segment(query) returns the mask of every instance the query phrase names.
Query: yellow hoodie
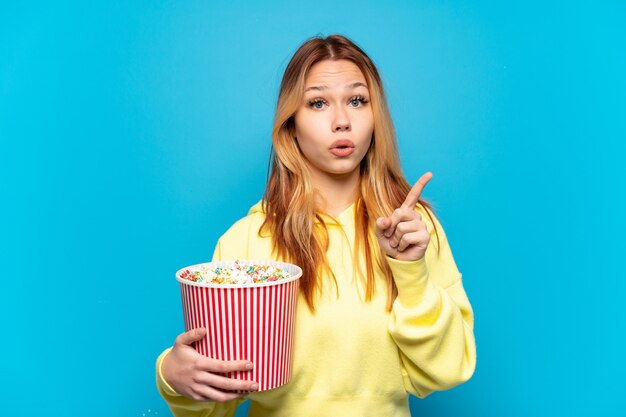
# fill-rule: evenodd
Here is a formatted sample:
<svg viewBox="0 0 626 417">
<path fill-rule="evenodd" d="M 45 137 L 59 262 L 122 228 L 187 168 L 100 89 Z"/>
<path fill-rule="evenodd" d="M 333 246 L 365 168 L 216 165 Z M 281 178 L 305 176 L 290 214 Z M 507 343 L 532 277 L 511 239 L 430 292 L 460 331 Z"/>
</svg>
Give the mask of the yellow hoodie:
<svg viewBox="0 0 626 417">
<path fill-rule="evenodd" d="M 391 312 L 386 312 L 386 285 L 377 269 L 376 294 L 370 302 L 364 302 L 363 288 L 352 267 L 355 228 L 353 204 L 334 220 L 326 216 L 330 242 L 327 258 L 336 277 L 339 290 L 338 296 L 334 285 L 326 280 L 324 294 L 316 301 L 316 312 L 312 314 L 301 294 L 297 308 L 292 379 L 288 384 L 273 390 L 250 394 L 250 417 L 282 416 L 310 417 L 333 416 L 409 416 L 408 393 L 422 398 L 434 391 L 449 389 L 468 380 L 475 370 L 476 352 L 473 330 L 473 312 L 465 292 L 443 228 L 434 216 L 441 246 L 437 256 L 437 240 L 429 217 L 421 204 L 416 207 L 432 236 L 424 258 L 410 262 L 387 258 L 399 292 Z M 248 216 L 235 223 L 219 240 L 214 254 L 213 260 L 248 259 L 272 259 L 271 238 L 257 236 L 265 215 L 259 202 L 250 209 Z M 242 399 L 226 403 L 198 402 L 179 395 L 161 376 L 161 363 L 171 348 L 167 348 L 157 359 L 157 388 L 176 417 L 204 417 L 233 416 Z"/>
</svg>

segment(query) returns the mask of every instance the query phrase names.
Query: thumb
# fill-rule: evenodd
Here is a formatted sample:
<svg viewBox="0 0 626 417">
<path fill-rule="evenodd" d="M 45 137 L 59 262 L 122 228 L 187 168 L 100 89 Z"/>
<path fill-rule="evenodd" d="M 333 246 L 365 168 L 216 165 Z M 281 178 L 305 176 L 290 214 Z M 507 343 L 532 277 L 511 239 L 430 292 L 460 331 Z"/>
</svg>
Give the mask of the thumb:
<svg viewBox="0 0 626 417">
<path fill-rule="evenodd" d="M 375 234 L 378 239 L 382 238 L 384 237 L 383 232 L 391 225 L 391 221 L 389 218 L 385 217 L 379 217 L 376 221 Z"/>
<path fill-rule="evenodd" d="M 190 345 L 197 341 L 201 340 L 206 334 L 206 328 L 195 328 L 197 329 L 192 329 L 178 336 L 176 340 L 176 344 Z"/>
</svg>

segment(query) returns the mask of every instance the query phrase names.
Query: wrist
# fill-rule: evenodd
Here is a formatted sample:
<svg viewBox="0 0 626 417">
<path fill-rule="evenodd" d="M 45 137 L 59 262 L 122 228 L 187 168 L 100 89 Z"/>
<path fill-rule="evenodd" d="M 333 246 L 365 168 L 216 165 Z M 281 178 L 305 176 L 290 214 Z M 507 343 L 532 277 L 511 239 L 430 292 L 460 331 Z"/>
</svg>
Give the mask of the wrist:
<svg viewBox="0 0 626 417">
<path fill-rule="evenodd" d="M 169 372 L 170 369 L 167 365 L 167 360 L 172 350 L 172 346 L 163 352 L 159 357 L 157 361 L 157 380 L 160 385 L 167 394 L 172 395 L 180 395 L 171 385 L 168 381 L 170 377 Z"/>
</svg>

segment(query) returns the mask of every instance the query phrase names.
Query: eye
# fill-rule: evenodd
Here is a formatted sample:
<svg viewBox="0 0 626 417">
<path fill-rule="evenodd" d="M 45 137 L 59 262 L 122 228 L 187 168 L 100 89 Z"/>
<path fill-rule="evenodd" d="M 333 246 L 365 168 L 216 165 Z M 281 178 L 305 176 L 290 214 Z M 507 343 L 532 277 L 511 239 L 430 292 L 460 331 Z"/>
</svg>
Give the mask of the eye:
<svg viewBox="0 0 626 417">
<path fill-rule="evenodd" d="M 308 101 L 308 106 L 315 109 L 319 109 L 318 110 L 322 108 L 323 107 L 319 106 L 321 104 L 325 104 L 325 101 L 322 99 L 316 99 L 314 100 Z"/>
<path fill-rule="evenodd" d="M 364 96 L 360 95 L 356 96 L 355 96 L 350 99 L 350 104 L 359 103 L 360 105 L 355 105 L 352 107 L 362 107 L 363 104 L 368 103 L 368 101 Z"/>
</svg>

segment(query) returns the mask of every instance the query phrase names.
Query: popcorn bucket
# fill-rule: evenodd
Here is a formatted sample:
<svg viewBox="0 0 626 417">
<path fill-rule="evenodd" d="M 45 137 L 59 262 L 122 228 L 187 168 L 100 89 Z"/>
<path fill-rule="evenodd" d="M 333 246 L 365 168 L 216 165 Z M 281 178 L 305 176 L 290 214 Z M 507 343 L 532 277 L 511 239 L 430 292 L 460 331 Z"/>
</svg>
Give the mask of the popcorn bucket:
<svg viewBox="0 0 626 417">
<path fill-rule="evenodd" d="M 292 367 L 293 336 L 299 281 L 303 271 L 298 266 L 282 262 L 268 261 L 239 261 L 239 265 L 265 265 L 287 270 L 292 277 L 272 281 L 244 284 L 199 283 L 181 277 L 201 268 L 233 267 L 236 261 L 222 261 L 193 265 L 177 271 L 176 279 L 180 283 L 185 329 L 207 328 L 206 337 L 195 343 L 195 348 L 201 354 L 218 360 L 248 360 L 255 364 L 253 370 L 226 373 L 224 376 L 235 379 L 257 381 L 260 391 L 271 390 L 287 383 L 291 377 Z"/>
</svg>

